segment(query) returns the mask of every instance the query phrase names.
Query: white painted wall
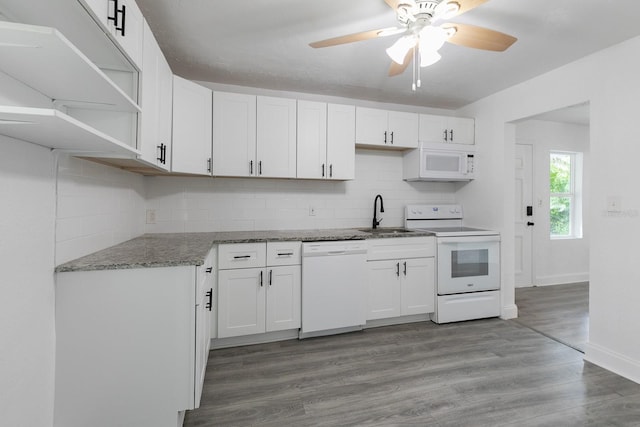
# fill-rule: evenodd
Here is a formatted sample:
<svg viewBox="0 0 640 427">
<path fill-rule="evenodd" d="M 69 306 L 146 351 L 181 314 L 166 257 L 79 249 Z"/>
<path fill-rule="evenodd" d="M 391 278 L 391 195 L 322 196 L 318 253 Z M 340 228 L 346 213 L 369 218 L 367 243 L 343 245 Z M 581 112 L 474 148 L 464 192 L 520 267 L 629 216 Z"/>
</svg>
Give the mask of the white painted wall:
<svg viewBox="0 0 640 427">
<path fill-rule="evenodd" d="M 147 177 L 147 208 L 156 210 L 156 224 L 147 224 L 146 232 L 175 232 L 288 229 L 371 227 L 374 197 L 378 194 L 383 195 L 385 212 L 378 217 L 384 218 L 380 226 L 404 226 L 404 206 L 408 203 L 455 202 L 456 183 L 431 183 L 421 182 L 409 183 L 402 180 L 402 154 L 398 152 L 357 149 L 356 154 L 356 179 L 352 181 L 282 180 L 254 178 L 215 178 Z M 316 207 L 316 216 L 309 216 L 309 207 Z"/>
<path fill-rule="evenodd" d="M 528 144 L 533 147 L 534 226 L 533 231 L 533 284 L 538 285 L 547 285 L 587 281 L 589 277 L 589 228 L 588 215 L 583 216 L 583 237 L 578 239 L 550 239 L 549 202 L 549 155 L 551 151 L 566 151 L 583 153 L 583 213 L 588 213 L 589 203 L 589 126 L 537 120 L 527 120 L 516 125 L 515 130 L 516 143 Z"/>
<path fill-rule="evenodd" d="M 637 123 L 640 94 L 640 38 L 635 38 L 488 97 L 461 109 L 459 114 L 476 116 L 476 139 L 484 167 L 479 167 L 480 178 L 459 190 L 457 196 L 465 206 L 468 219 L 486 217 L 489 205 L 492 213 L 491 220 L 502 233 L 502 253 L 503 317 L 515 317 L 513 257 L 514 247 L 513 180 L 515 132 L 513 121 L 568 106 L 589 102 L 591 110 L 590 137 L 591 172 L 589 177 L 591 186 L 588 216 L 590 227 L 590 341 L 586 348 L 586 359 L 640 383 L 640 342 L 638 336 L 640 289 L 637 285 L 640 279 L 636 258 L 640 250 L 640 193 L 637 188 L 636 159 L 640 157 L 640 127 Z M 619 196 L 623 207 L 620 215 L 612 216 L 606 213 L 607 196 Z"/>
<path fill-rule="evenodd" d="M 55 338 L 54 329 L 54 248 L 55 176 L 53 156 L 48 149 L 0 136 L 0 198 L 1 202 L 0 229 L 0 424 L 10 426 L 47 426 L 52 424 L 53 415 Z"/>
</svg>

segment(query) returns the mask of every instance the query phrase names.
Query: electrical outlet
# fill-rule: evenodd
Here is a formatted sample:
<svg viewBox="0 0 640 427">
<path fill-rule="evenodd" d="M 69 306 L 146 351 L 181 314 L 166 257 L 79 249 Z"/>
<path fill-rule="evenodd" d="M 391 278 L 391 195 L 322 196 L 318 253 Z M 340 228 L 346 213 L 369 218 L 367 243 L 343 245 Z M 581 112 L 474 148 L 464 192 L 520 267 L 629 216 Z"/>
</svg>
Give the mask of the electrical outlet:
<svg viewBox="0 0 640 427">
<path fill-rule="evenodd" d="M 316 216 L 316 208 L 314 206 L 310 206 L 309 209 L 309 216 Z"/>
<path fill-rule="evenodd" d="M 155 224 L 156 222 L 156 213 L 155 209 L 147 209 L 146 214 L 146 223 L 149 224 Z"/>
</svg>

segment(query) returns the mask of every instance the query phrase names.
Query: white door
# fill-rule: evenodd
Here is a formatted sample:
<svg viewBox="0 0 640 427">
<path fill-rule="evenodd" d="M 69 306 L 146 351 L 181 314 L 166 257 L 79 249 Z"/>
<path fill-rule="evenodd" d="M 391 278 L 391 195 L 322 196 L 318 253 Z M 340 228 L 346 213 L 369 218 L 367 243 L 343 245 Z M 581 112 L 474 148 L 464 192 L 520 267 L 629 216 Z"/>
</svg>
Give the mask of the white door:
<svg viewBox="0 0 640 427">
<path fill-rule="evenodd" d="M 321 102 L 305 101 L 299 100 L 297 106 L 297 178 L 313 178 L 320 179 L 328 176 L 327 153 L 327 104 Z"/>
<path fill-rule="evenodd" d="M 265 268 L 251 268 L 249 269 L 219 270 L 218 278 L 218 338 L 247 335 L 265 332 L 265 308 L 266 304 L 265 277 Z"/>
<path fill-rule="evenodd" d="M 256 153 L 256 95 L 249 95 L 221 92 L 215 91 L 213 95 L 213 162 L 214 176 L 257 176 Z"/>
<path fill-rule="evenodd" d="M 328 104 L 327 129 L 327 150 L 328 178 L 333 179 L 349 180 L 355 178 L 355 130 L 356 124 L 355 107 L 350 105 Z"/>
<path fill-rule="evenodd" d="M 421 258 L 402 260 L 400 265 L 402 281 L 401 315 L 407 315 L 433 313 L 435 310 L 435 264 L 433 256 L 428 258 Z"/>
<path fill-rule="evenodd" d="M 257 101 L 257 146 L 258 176 L 277 178 L 296 178 L 296 100 L 290 99 L 258 96 Z"/>
<path fill-rule="evenodd" d="M 388 128 L 389 132 L 388 139 L 389 145 L 395 147 L 414 148 L 418 147 L 419 120 L 419 115 L 416 113 L 412 113 L 389 111 L 388 116 Z"/>
<path fill-rule="evenodd" d="M 401 297 L 400 274 L 400 260 L 383 260 L 381 261 L 371 261 L 367 262 L 368 275 L 367 288 L 367 314 L 366 319 L 370 320 L 394 317 L 400 316 L 400 303 Z"/>
<path fill-rule="evenodd" d="M 172 171 L 180 173 L 211 175 L 212 126 L 212 94 L 211 90 L 180 77 L 174 75 L 173 96 L 173 130 L 172 153 Z"/>
<path fill-rule="evenodd" d="M 356 143 L 360 144 L 384 146 L 388 144 L 389 140 L 388 127 L 388 112 L 385 110 L 357 107 L 356 110 Z"/>
<path fill-rule="evenodd" d="M 514 232 L 515 238 L 515 287 L 522 287 L 531 286 L 533 283 L 532 268 L 532 235 L 533 225 L 527 225 L 535 223 L 533 216 L 527 216 L 527 210 L 529 206 L 533 210 L 532 171 L 532 145 L 516 144 L 515 149 L 515 195 L 514 200 L 515 228 Z"/>
<path fill-rule="evenodd" d="M 293 266 L 285 266 L 271 267 L 267 268 L 266 324 L 266 331 L 268 332 L 300 328 L 301 318 L 301 265 L 295 265 Z"/>
</svg>

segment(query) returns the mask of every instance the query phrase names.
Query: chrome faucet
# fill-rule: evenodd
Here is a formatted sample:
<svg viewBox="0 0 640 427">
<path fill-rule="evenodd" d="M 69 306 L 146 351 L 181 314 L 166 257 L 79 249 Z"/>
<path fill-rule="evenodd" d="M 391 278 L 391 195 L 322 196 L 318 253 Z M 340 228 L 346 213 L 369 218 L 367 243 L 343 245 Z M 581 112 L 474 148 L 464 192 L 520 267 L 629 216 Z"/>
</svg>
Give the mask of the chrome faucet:
<svg viewBox="0 0 640 427">
<path fill-rule="evenodd" d="M 383 203 L 383 199 L 381 195 L 379 194 L 375 197 L 374 202 L 374 207 L 373 216 L 372 229 L 376 229 L 382 220 L 383 219 L 377 220 L 377 204 L 378 198 L 380 201 L 380 213 L 383 213 L 384 211 Z"/>
</svg>

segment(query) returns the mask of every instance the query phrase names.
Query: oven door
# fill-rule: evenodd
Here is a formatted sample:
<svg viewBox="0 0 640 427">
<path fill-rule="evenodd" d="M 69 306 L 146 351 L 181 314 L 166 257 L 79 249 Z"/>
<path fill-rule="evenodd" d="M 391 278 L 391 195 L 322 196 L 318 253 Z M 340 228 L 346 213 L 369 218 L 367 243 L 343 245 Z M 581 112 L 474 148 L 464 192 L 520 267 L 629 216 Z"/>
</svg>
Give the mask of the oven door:
<svg viewBox="0 0 640 427">
<path fill-rule="evenodd" d="M 437 261 L 438 265 L 437 274 L 438 279 L 437 283 L 438 295 L 447 295 L 461 293 L 495 290 L 500 289 L 500 271 L 499 267 L 500 247 L 500 236 L 495 235 L 491 236 L 477 236 L 441 237 L 437 239 Z"/>
</svg>

